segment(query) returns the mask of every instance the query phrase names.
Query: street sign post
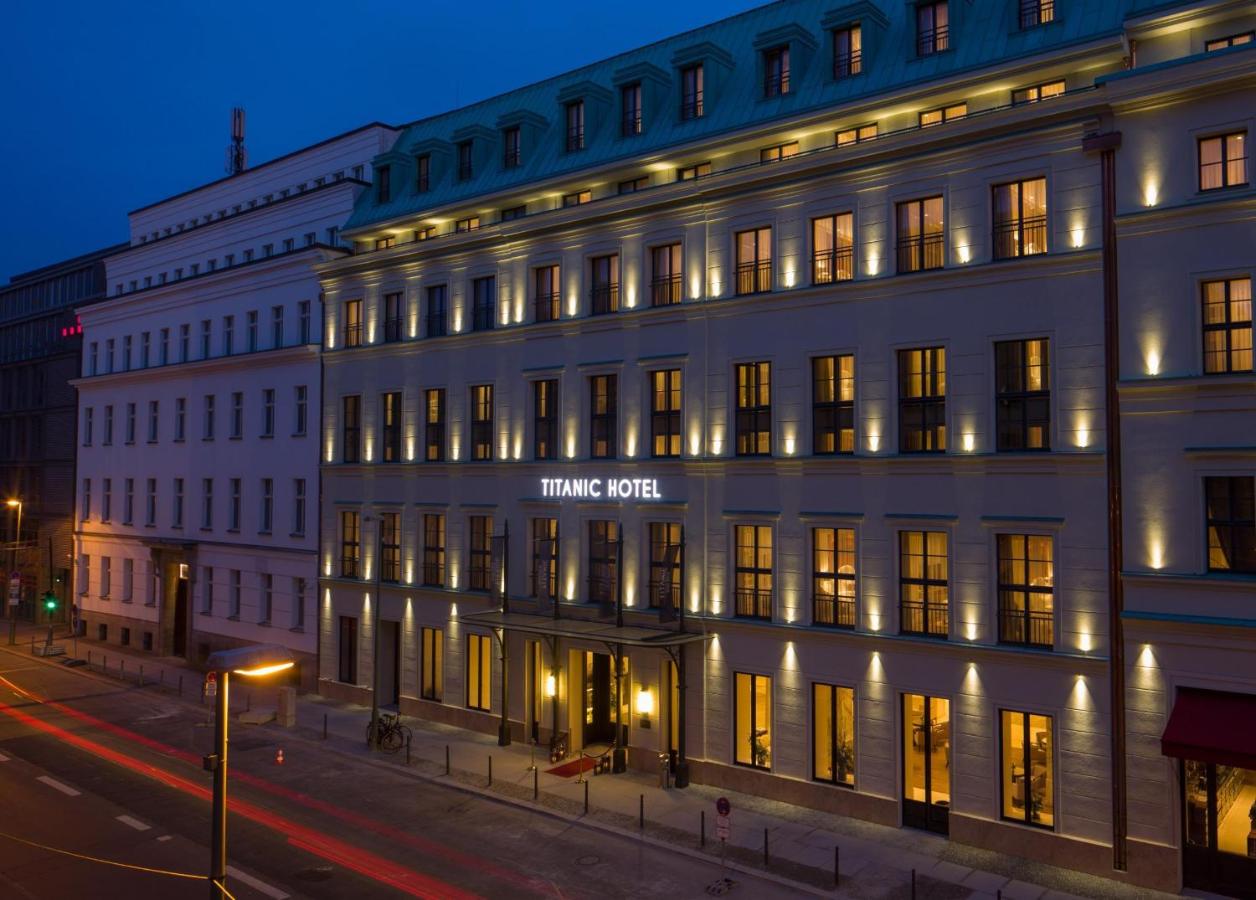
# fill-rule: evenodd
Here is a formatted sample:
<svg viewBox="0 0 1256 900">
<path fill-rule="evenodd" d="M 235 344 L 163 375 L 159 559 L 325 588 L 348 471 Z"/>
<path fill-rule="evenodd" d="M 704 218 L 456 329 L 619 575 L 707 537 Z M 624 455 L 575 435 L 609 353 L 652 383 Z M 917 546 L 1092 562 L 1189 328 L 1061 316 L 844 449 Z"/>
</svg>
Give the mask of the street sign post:
<svg viewBox="0 0 1256 900">
<path fill-rule="evenodd" d="M 20 572 L 15 571 L 11 573 L 9 580 L 8 601 L 8 606 L 17 606 L 20 604 L 22 584 L 22 577 Z"/>
<path fill-rule="evenodd" d="M 717 813 L 716 824 L 716 836 L 722 842 L 727 842 L 730 836 L 731 820 L 731 805 L 727 798 L 721 797 L 716 800 L 716 809 Z"/>
</svg>

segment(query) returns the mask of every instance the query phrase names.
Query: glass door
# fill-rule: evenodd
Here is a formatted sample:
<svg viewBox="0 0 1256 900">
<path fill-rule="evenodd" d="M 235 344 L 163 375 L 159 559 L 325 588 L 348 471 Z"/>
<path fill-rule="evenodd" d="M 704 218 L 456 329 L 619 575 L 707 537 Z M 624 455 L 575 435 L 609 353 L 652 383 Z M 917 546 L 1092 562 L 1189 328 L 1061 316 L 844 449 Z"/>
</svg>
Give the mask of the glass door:
<svg viewBox="0 0 1256 900">
<path fill-rule="evenodd" d="M 1252 896 L 1252 886 L 1256 884 L 1256 771 L 1186 759 L 1182 765 L 1184 824 L 1183 873 L 1185 886 L 1236 896 Z"/>
<path fill-rule="evenodd" d="M 903 714 L 903 825 L 946 834 L 949 826 L 951 725 L 949 699 L 905 693 L 902 697 Z"/>
</svg>

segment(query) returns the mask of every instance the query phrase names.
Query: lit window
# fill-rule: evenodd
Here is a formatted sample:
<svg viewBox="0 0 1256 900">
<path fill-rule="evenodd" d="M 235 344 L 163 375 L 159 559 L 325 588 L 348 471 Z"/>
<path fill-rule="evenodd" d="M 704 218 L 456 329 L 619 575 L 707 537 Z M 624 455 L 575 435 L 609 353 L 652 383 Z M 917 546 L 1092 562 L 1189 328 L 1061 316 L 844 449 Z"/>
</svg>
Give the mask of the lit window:
<svg viewBox="0 0 1256 900">
<path fill-rule="evenodd" d="M 772 618 L 773 562 L 773 538 L 771 526 L 761 525 L 738 525 L 735 529 L 736 554 L 735 559 L 735 613 L 738 617 L 768 620 Z"/>
<path fill-rule="evenodd" d="M 832 31 L 833 45 L 833 71 L 835 80 L 858 74 L 862 71 L 862 45 L 861 28 L 859 23 Z"/>
<path fill-rule="evenodd" d="M 494 414 L 493 403 L 493 385 L 479 385 L 471 387 L 471 459 L 475 461 L 489 461 L 493 459 L 494 442 L 493 437 Z"/>
<path fill-rule="evenodd" d="M 533 382 L 533 402 L 534 410 L 533 433 L 534 442 L 533 455 L 536 460 L 556 459 L 558 455 L 559 438 L 558 427 L 558 381 L 554 379 Z"/>
<path fill-rule="evenodd" d="M 1235 46 L 1251 43 L 1256 36 L 1256 32 L 1249 31 L 1220 38 L 1208 40 L 1205 45 L 1206 52 L 1211 52 Z"/>
<path fill-rule="evenodd" d="M 812 219 L 813 256 L 812 261 L 812 280 L 814 284 L 824 284 L 853 279 L 853 213 L 842 213 Z"/>
<path fill-rule="evenodd" d="M 1209 374 L 1239 372 L 1251 372 L 1253 368 L 1253 335 L 1251 278 L 1239 278 L 1226 280 L 1203 282 L 1202 286 L 1204 371 Z"/>
<path fill-rule="evenodd" d="M 799 146 L 798 142 L 791 142 L 786 144 L 760 149 L 760 163 L 767 163 L 776 162 L 794 157 L 799 153 Z"/>
<path fill-rule="evenodd" d="M 650 413 L 651 417 L 651 453 L 654 458 L 677 457 L 681 455 L 681 369 L 658 370 L 650 373 L 651 391 Z"/>
<path fill-rule="evenodd" d="M 651 306 L 657 307 L 681 303 L 683 298 L 682 269 L 682 246 L 679 242 L 650 248 L 652 271 L 651 280 Z"/>
<path fill-rule="evenodd" d="M 560 265 L 555 264 L 537 267 L 533 270 L 534 290 L 534 317 L 537 322 L 555 321 L 560 317 L 561 306 L 560 279 Z"/>
<path fill-rule="evenodd" d="M 469 634 L 467 640 L 467 708 L 488 712 L 491 708 L 492 666 L 492 638 L 486 635 Z"/>
<path fill-rule="evenodd" d="M 1203 191 L 1247 184 L 1246 132 L 1238 132 L 1230 134 L 1199 139 L 1199 189 Z"/>
<path fill-rule="evenodd" d="M 1208 571 L 1256 573 L 1256 480 L 1251 477 L 1216 476 L 1204 478 L 1208 547 Z"/>
<path fill-rule="evenodd" d="M 949 633 L 948 536 L 946 532 L 905 531 L 900 533 L 900 633 L 947 638 Z"/>
<path fill-rule="evenodd" d="M 812 695 L 813 723 L 813 776 L 814 780 L 853 787 L 855 774 L 855 737 L 854 692 L 852 688 L 820 683 L 814 683 Z"/>
<path fill-rule="evenodd" d="M 1016 711 L 1000 710 L 1002 807 L 1003 818 L 1049 829 L 1054 825 L 1053 719 L 1049 716 Z"/>
<path fill-rule="evenodd" d="M 764 85 L 763 92 L 765 99 L 790 94 L 790 48 L 786 45 L 764 51 L 763 56 Z"/>
<path fill-rule="evenodd" d="M 1034 27 L 1054 21 L 1054 0 L 1020 0 L 1020 28 L 1025 29 Z"/>
<path fill-rule="evenodd" d="M 736 456 L 762 456 L 771 455 L 771 362 L 736 364 L 736 416 L 735 420 Z"/>
<path fill-rule="evenodd" d="M 999 534 L 997 538 L 998 562 L 999 642 L 1049 648 L 1053 646 L 1054 582 L 1053 542 L 1050 536 L 1017 534 Z"/>
<path fill-rule="evenodd" d="M 993 256 L 999 260 L 1034 255 L 1047 252 L 1047 188 L 1045 178 L 1038 178 L 994 186 L 993 191 Z"/>
<path fill-rule="evenodd" d="M 812 583 L 813 625 L 853 629 L 855 625 L 856 573 L 855 531 L 851 528 L 816 527 L 812 529 Z"/>
<path fill-rule="evenodd" d="M 420 695 L 422 699 L 440 702 L 443 697 L 443 630 L 423 626 L 421 633 L 420 661 L 421 665 L 420 684 Z"/>
<path fill-rule="evenodd" d="M 617 455 L 617 375 L 613 374 L 591 376 L 589 380 L 590 398 L 590 457 L 597 459 L 614 459 Z"/>
<path fill-rule="evenodd" d="M 562 195 L 562 206 L 566 208 L 585 204 L 591 202 L 591 191 L 587 189 Z"/>
<path fill-rule="evenodd" d="M 341 549 L 340 576 L 346 578 L 358 578 L 360 573 L 360 554 L 361 550 L 360 535 L 360 513 L 353 511 L 342 511 L 341 516 Z"/>
<path fill-rule="evenodd" d="M 737 283 L 735 292 L 739 295 L 744 295 L 771 291 L 773 283 L 772 246 L 772 230 L 769 226 L 736 233 L 735 238 Z"/>
<path fill-rule="evenodd" d="M 854 452 L 854 396 L 855 380 L 853 355 L 847 354 L 839 356 L 827 356 L 812 358 L 813 423 L 813 454 L 828 455 Z"/>
<path fill-rule="evenodd" d="M 492 516 L 475 515 L 469 517 L 470 544 L 468 558 L 468 590 L 477 591 L 490 591 L 492 546 Z"/>
<path fill-rule="evenodd" d="M 437 513 L 428 513 L 423 515 L 423 567 L 422 578 L 424 586 L 443 587 L 445 582 L 445 515 Z"/>
<path fill-rule="evenodd" d="M 677 180 L 681 181 L 692 180 L 708 176 L 712 173 L 712 167 L 710 162 L 704 162 L 693 165 L 679 168 L 677 172 Z"/>
<path fill-rule="evenodd" d="M 835 145 L 840 147 L 875 139 L 878 134 L 878 127 L 875 122 L 838 131 L 835 135 Z"/>
<path fill-rule="evenodd" d="M 592 258 L 590 262 L 591 282 L 591 315 L 599 315 L 616 312 L 619 308 L 619 254 L 611 254 Z"/>
<path fill-rule="evenodd" d="M 480 216 L 472 216 L 463 219 L 457 220 L 455 224 L 455 233 L 461 233 L 471 232 L 479 229 L 481 224 Z"/>
<path fill-rule="evenodd" d="M 771 770 L 771 716 L 772 680 L 770 676 L 737 672 L 735 676 L 735 747 L 734 760 L 737 764 L 765 770 Z"/>
<path fill-rule="evenodd" d="M 998 451 L 1050 450 L 1050 387 L 1048 354 L 1049 339 L 1039 339 L 995 342 L 996 388 L 996 447 Z"/>
<path fill-rule="evenodd" d="M 650 557 L 649 562 L 649 590 L 648 605 L 652 608 L 670 608 L 674 610 L 680 607 L 683 562 L 682 527 L 679 523 L 653 522 L 649 524 Z"/>
<path fill-rule="evenodd" d="M 965 117 L 967 113 L 967 103 L 959 103 L 919 113 L 919 126 L 923 128 L 941 124 Z"/>
<path fill-rule="evenodd" d="M 949 12 L 946 0 L 935 0 L 935 2 L 920 3 L 916 8 L 917 22 L 917 56 L 928 56 L 949 49 Z"/>
<path fill-rule="evenodd" d="M 344 325 L 344 346 L 349 347 L 362 346 L 363 340 L 362 300 L 358 299 L 345 302 L 344 307 L 345 318 Z"/>
<path fill-rule="evenodd" d="M 944 239 L 943 201 L 941 196 L 897 203 L 897 269 L 900 274 L 942 268 L 944 259 Z"/>
<path fill-rule="evenodd" d="M 1062 79 L 1014 90 L 1012 96 L 1012 105 L 1019 105 L 1036 102 L 1063 95 L 1066 89 L 1065 81 Z"/>
<path fill-rule="evenodd" d="M 899 448 L 901 453 L 935 452 L 940 453 L 946 450 L 946 423 L 945 410 L 946 382 L 945 349 L 940 347 L 898 350 L 899 398 Z"/>
</svg>

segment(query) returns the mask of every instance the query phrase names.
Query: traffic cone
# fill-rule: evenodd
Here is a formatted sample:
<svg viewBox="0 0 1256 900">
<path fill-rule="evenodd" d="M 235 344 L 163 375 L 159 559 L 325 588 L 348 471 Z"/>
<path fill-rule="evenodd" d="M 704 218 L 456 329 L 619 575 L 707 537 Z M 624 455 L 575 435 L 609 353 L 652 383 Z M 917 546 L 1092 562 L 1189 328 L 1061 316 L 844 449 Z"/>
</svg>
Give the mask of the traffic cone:
<svg viewBox="0 0 1256 900">
<path fill-rule="evenodd" d="M 278 766 L 284 764 L 284 752 L 282 748 L 278 748 L 277 751 L 275 761 Z"/>
</svg>

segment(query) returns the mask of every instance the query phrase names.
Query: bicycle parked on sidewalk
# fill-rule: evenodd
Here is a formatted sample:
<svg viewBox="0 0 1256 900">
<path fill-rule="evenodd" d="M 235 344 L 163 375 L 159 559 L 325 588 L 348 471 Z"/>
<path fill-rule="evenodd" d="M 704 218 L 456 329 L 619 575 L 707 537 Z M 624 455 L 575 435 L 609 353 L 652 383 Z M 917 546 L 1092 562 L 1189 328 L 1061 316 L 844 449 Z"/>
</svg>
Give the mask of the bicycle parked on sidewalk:
<svg viewBox="0 0 1256 900">
<path fill-rule="evenodd" d="M 402 724 L 400 715 L 381 713 L 378 720 L 377 745 L 379 749 L 389 753 L 395 753 L 412 740 L 412 732 L 410 728 Z M 365 734 L 368 748 L 371 744 L 371 732 L 372 724 L 368 722 Z"/>
</svg>

